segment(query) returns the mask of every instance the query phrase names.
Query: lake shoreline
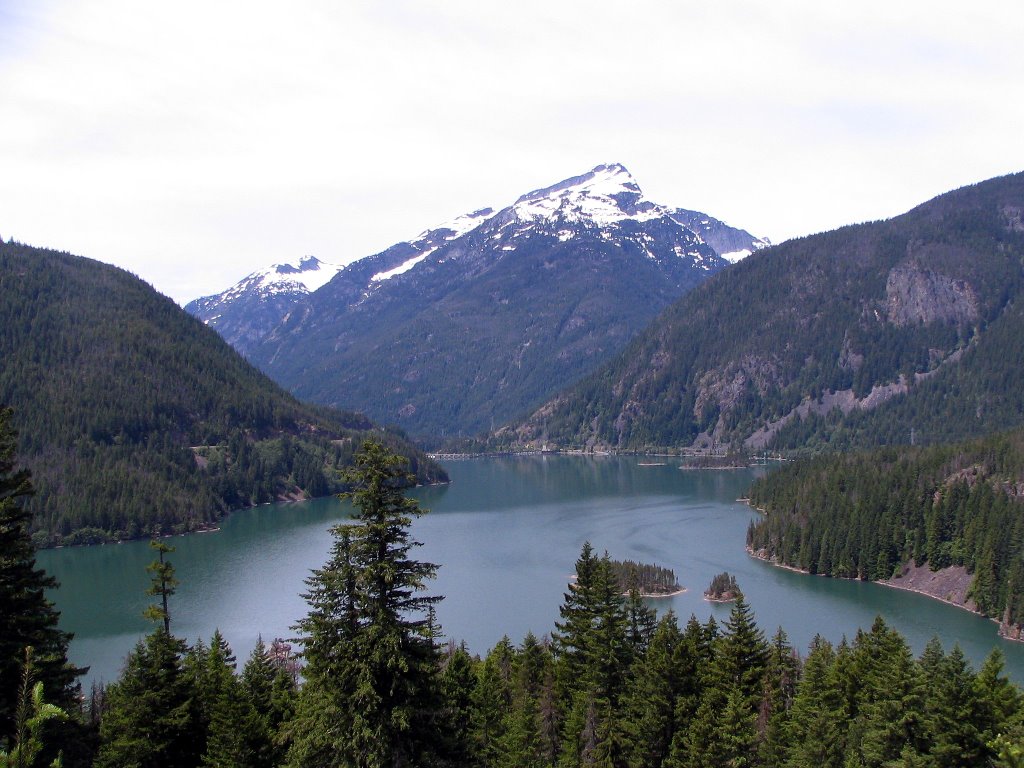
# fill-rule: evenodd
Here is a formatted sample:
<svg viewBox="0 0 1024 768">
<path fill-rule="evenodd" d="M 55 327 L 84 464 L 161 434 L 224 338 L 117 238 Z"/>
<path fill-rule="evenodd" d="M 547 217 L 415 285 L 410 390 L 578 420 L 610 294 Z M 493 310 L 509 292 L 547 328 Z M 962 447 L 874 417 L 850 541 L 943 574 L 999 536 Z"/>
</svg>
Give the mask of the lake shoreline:
<svg viewBox="0 0 1024 768">
<path fill-rule="evenodd" d="M 279 496 L 276 500 L 226 510 L 214 521 L 202 524 L 188 530 L 164 532 L 153 534 L 117 538 L 105 531 L 101 532 L 107 537 L 97 540 L 69 543 L 35 545 L 35 551 L 68 549 L 122 544 L 132 542 L 190 536 L 194 534 L 212 533 L 219 532 L 223 523 L 230 515 L 240 512 L 244 512 L 271 505 L 304 503 L 333 497 L 337 498 L 341 494 L 327 494 L 323 496 L 312 497 L 291 494 Z M 442 482 L 414 484 L 407 489 L 433 487 L 450 485 L 451 480 Z"/>
<path fill-rule="evenodd" d="M 804 575 L 870 583 L 902 591 L 918 594 L 954 607 L 990 621 L 998 625 L 997 636 L 1011 642 L 1024 643 L 1024 633 L 1020 626 L 1006 627 L 1000 620 L 985 615 L 972 606 L 973 601 L 960 602 L 923 587 L 897 583 L 898 579 L 876 580 L 834 576 L 819 573 L 813 574 L 807 570 L 781 563 L 763 552 L 756 552 L 747 545 L 746 550 L 751 558 L 762 561 L 772 566 Z M 917 566 L 906 564 L 904 574 L 917 572 L 921 569 L 927 569 L 927 565 Z M 941 574 L 941 571 L 933 573 Z"/>
<path fill-rule="evenodd" d="M 639 596 L 642 598 L 656 599 L 661 598 L 667 598 L 672 597 L 686 593 L 688 591 L 686 587 L 682 587 L 674 592 L 652 593 L 645 593 L 641 592 Z M 623 594 L 628 597 L 628 592 Z"/>
</svg>

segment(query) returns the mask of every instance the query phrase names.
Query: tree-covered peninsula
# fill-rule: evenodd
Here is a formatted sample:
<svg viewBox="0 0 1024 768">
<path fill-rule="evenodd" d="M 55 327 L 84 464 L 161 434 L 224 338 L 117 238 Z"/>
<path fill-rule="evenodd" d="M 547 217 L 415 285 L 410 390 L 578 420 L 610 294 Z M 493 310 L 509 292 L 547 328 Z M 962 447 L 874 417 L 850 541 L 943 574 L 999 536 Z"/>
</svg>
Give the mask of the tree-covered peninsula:
<svg viewBox="0 0 1024 768">
<path fill-rule="evenodd" d="M 1020 429 L 969 442 L 923 448 L 894 447 L 847 455 L 832 454 L 792 463 L 754 483 L 750 496 L 751 504 L 766 512 L 762 519 L 751 524 L 747 537 L 748 547 L 755 555 L 813 573 L 846 578 L 885 580 L 901 574 L 908 566 L 928 566 L 933 572 L 959 566 L 969 578 L 968 606 L 1001 621 L 1004 633 L 1018 636 L 1024 613 L 1024 432 Z"/>
<path fill-rule="evenodd" d="M 369 433 L 411 459 L 417 483 L 446 480 L 445 471 L 397 434 L 381 430 L 361 415 L 306 405 L 289 395 L 241 358 L 219 336 L 141 280 L 120 269 L 80 257 L 10 242 L 0 242 L 0 405 L 13 407 L 12 426 L 20 432 L 20 458 L 32 468 L 36 493 L 29 503 L 38 544 L 82 543 L 202 529 L 213 525 L 226 511 L 274 500 L 328 495 L 344 489 L 341 472 Z"/>
</svg>

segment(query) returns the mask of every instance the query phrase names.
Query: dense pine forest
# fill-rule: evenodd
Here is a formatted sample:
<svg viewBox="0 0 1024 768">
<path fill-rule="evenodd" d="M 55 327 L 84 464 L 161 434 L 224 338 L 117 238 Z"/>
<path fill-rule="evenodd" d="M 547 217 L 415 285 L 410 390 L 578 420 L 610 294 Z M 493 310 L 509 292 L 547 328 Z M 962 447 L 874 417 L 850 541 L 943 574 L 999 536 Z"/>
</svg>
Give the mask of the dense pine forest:
<svg viewBox="0 0 1024 768">
<path fill-rule="evenodd" d="M 327 495 L 342 490 L 340 470 L 351 463 L 353 453 L 369 431 L 411 459 L 418 483 L 446 480 L 445 471 L 397 434 L 384 432 L 360 415 L 301 404 L 248 364 L 212 331 L 128 272 L 84 258 L 9 242 L 0 244 L 0 404 L 13 407 L 13 425 L 20 433 L 20 456 L 34 470 L 33 527 L 39 544 L 75 544 L 200 529 L 214 524 L 226 511 L 277 499 Z"/>
<path fill-rule="evenodd" d="M 15 622 L 0 627 L 5 666 L 0 709 L 0 766 L 25 766 L 312 766 L 577 766 L 715 768 L 726 766 L 835 767 L 1019 765 L 1024 737 L 1024 694 L 1004 676 L 998 648 L 976 672 L 957 646 L 948 651 L 934 640 L 916 660 L 902 637 L 881 621 L 836 646 L 817 637 L 806 652 L 792 648 L 781 628 L 768 639 L 741 595 L 723 624 L 691 618 L 682 626 L 671 610 L 659 619 L 636 595 L 622 596 L 613 562 L 585 544 L 550 635 L 503 640 L 481 658 L 442 636 L 428 585 L 438 566 L 415 559 L 409 524 L 424 511 L 403 495 L 409 464 L 378 444 L 366 443 L 346 477 L 356 512 L 351 522 L 334 527 L 330 560 L 307 579 L 308 615 L 297 623 L 298 665 L 282 644 L 259 644 L 241 668 L 220 633 L 191 645 L 173 634 L 176 581 L 171 547 L 155 542 L 149 617 L 155 628 L 131 651 L 119 681 L 77 699 L 73 670 L 62 660 L 68 638 L 55 630 L 53 608 L 41 597 L 47 576 L 34 568 L 23 497 L 31 487 L 10 461 L 13 444 L 8 431 L 0 445 L 0 506 L 5 532 L 0 601 L 30 594 Z M 24 664 L 24 645 L 39 642 L 51 664 Z"/>
<path fill-rule="evenodd" d="M 791 464 L 759 480 L 750 491 L 751 503 L 767 512 L 761 521 L 751 524 L 747 545 L 758 555 L 813 573 L 859 579 L 889 579 L 910 562 L 937 570 L 953 565 L 962 566 L 973 576 L 969 594 L 980 612 L 1003 621 L 1005 632 L 1024 620 L 1024 432 L 1019 429 L 970 442 L 922 448 L 887 448 L 865 453 L 825 455 Z"/>
</svg>

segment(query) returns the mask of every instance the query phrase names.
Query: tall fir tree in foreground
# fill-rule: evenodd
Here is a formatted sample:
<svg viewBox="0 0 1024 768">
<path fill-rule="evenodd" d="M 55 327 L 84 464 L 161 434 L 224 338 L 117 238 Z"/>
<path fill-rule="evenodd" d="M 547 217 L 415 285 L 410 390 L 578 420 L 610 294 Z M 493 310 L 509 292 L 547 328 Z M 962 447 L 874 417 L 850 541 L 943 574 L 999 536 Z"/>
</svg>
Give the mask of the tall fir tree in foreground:
<svg viewBox="0 0 1024 768">
<path fill-rule="evenodd" d="M 297 624 L 304 647 L 306 680 L 289 734 L 293 741 L 289 756 L 289 766 L 355 766 L 376 768 L 440 764 L 447 748 L 440 732 L 444 714 L 432 606 L 442 598 L 421 594 L 437 566 L 411 558 L 410 553 L 418 544 L 408 532 L 413 518 L 423 514 L 416 502 L 405 497 L 402 489 L 410 485 L 406 461 L 375 442 L 365 442 L 346 478 L 354 490 L 343 495 L 355 505 L 354 522 L 333 527 L 334 544 L 329 562 L 307 579 L 310 614 Z"/>
<path fill-rule="evenodd" d="M 184 659 L 187 649 L 186 643 L 171 634 L 168 599 L 177 583 L 172 565 L 164 557 L 172 548 L 155 540 L 151 545 L 158 551 L 158 560 L 147 568 L 153 573 L 152 586 L 147 592 L 160 600 L 145 610 L 145 616 L 158 624 L 145 639 L 140 640 L 128 657 L 120 679 L 107 689 L 107 708 L 101 722 L 101 748 L 95 764 L 98 768 L 120 768 L 125 765 L 143 768 L 185 768 L 198 765 L 205 739 L 197 738 L 193 713 L 194 688 L 186 673 Z"/>
<path fill-rule="evenodd" d="M 76 709 L 80 690 L 75 678 L 87 670 L 77 669 L 68 663 L 66 651 L 72 635 L 58 629 L 59 613 L 45 596 L 45 589 L 57 588 L 57 582 L 36 566 L 35 551 L 30 535 L 31 514 L 24 504 L 33 491 L 29 471 L 16 466 L 16 433 L 11 426 L 11 408 L 0 408 L 0 747 L 9 742 L 13 734 L 19 684 L 23 677 L 27 646 L 33 648 L 33 679 L 43 684 L 44 699 L 66 710 Z"/>
</svg>

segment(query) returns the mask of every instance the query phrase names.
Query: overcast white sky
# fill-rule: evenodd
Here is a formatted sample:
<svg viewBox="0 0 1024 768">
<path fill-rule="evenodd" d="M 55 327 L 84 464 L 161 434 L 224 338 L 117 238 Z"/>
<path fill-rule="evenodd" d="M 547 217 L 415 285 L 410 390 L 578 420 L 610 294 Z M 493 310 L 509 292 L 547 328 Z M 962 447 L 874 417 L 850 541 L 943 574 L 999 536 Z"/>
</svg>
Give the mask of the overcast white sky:
<svg viewBox="0 0 1024 768">
<path fill-rule="evenodd" d="M 702 210 L 776 242 L 858 221 L 888 217 L 951 188 L 1024 169 L 1024 6 L 1019 0 L 936 1 L 690 0 L 459 2 L 246 1 L 0 0 L 0 237 L 69 251 L 127 268 L 180 302 L 224 289 L 258 267 L 311 254 L 336 263 L 362 258 L 467 210 L 511 203 L 518 195 L 609 161 L 626 164 L 650 200 Z"/>
</svg>

